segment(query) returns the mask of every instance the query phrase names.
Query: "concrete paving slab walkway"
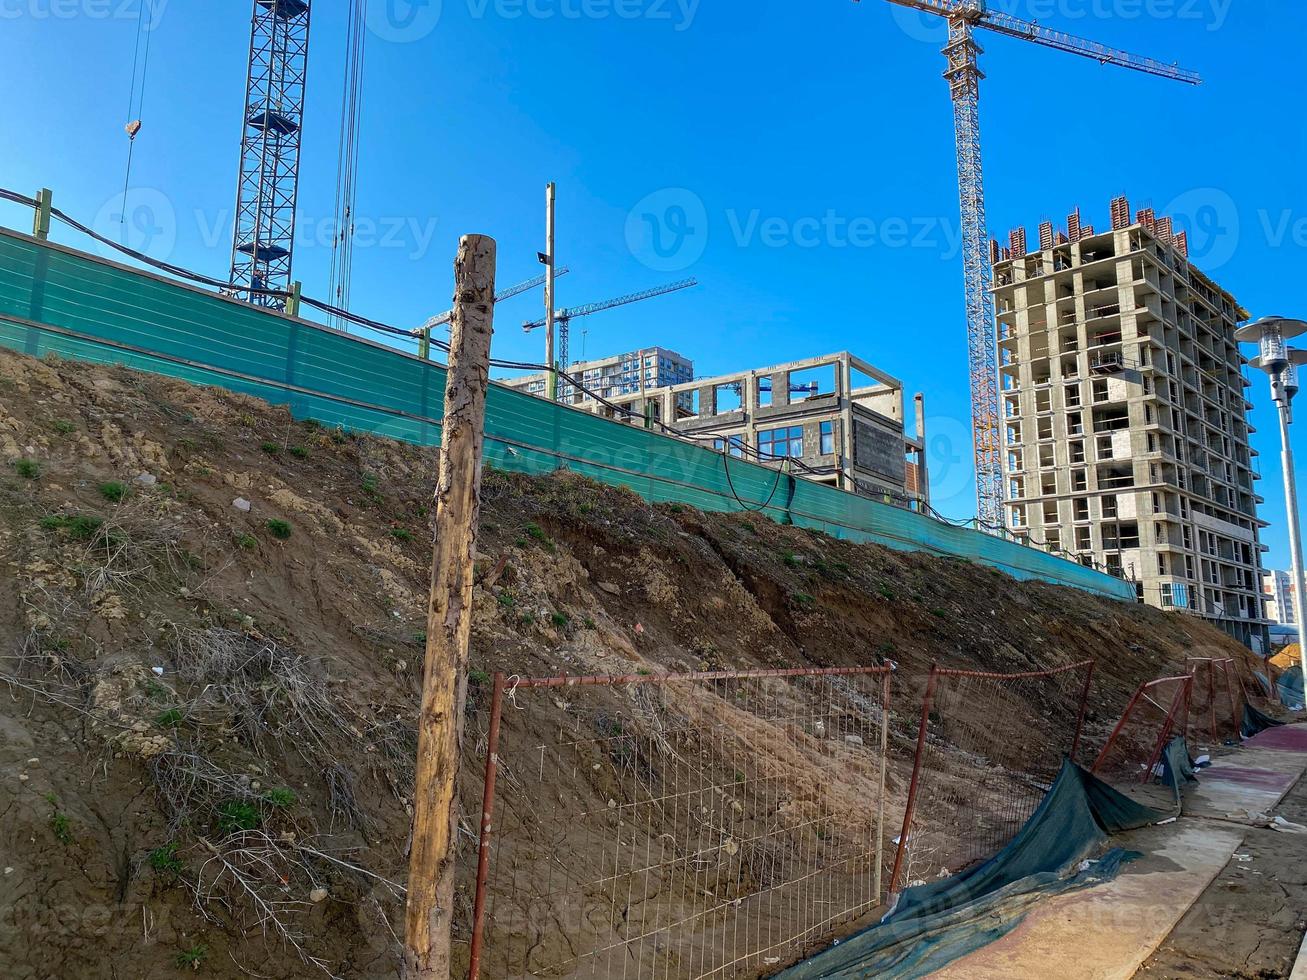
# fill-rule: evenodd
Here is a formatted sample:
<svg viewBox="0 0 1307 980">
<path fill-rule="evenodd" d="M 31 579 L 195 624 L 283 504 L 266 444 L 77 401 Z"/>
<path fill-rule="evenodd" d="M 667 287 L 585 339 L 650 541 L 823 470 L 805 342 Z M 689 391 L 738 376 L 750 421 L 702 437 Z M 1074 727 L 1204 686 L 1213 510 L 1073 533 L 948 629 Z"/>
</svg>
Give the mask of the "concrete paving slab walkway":
<svg viewBox="0 0 1307 980">
<path fill-rule="evenodd" d="M 1028 977 L 1057 977 L 1061 980 L 1125 980 L 1134 976 L 1228 863 L 1246 837 L 1247 829 L 1229 821 L 1230 815 L 1272 811 L 1307 769 L 1307 726 L 1273 730 L 1245 743 L 1245 748 L 1220 759 L 1199 774 L 1199 784 L 1186 792 L 1185 813 L 1176 823 L 1147 828 L 1120 836 L 1113 842 L 1146 855 L 1128 866 L 1116 880 L 1082 892 L 1055 897 L 1039 904 L 1013 933 L 932 975 L 943 980 L 1005 980 Z M 1307 980 L 1307 962 L 1299 961 L 1293 980 Z"/>
</svg>

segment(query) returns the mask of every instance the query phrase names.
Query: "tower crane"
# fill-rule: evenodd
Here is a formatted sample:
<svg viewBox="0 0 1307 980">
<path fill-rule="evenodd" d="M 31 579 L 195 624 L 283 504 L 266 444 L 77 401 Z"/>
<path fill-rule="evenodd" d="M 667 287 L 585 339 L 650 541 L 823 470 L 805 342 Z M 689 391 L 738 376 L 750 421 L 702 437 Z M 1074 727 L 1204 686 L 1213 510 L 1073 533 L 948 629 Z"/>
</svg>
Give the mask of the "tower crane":
<svg viewBox="0 0 1307 980">
<path fill-rule="evenodd" d="M 431 333 L 434 329 L 452 322 L 454 311 L 450 310 L 427 320 L 421 327 L 412 329 L 411 334 L 419 339 L 419 356 L 425 359 L 429 356 L 429 345 Z M 507 288 L 495 295 L 496 304 L 519 295 L 544 284 L 548 274 L 541 274 L 531 279 Z M 566 275 L 570 270 L 562 267 L 554 273 L 556 277 Z"/>
<path fill-rule="evenodd" d="M 978 29 L 1024 40 L 1097 61 L 1184 83 L 1200 84 L 1199 74 L 1151 58 L 1122 51 L 989 9 L 985 0 L 887 0 L 899 6 L 945 18 L 949 37 L 943 52 L 947 60 L 946 79 L 949 85 L 954 111 L 961 218 L 978 508 L 978 522 L 993 528 L 1003 525 L 1001 452 L 996 330 L 993 313 L 992 268 L 986 240 L 987 234 L 978 110 L 980 81 L 984 76 L 977 62 L 983 50 L 974 37 Z"/>
<path fill-rule="evenodd" d="M 568 364 L 570 323 L 572 319 L 628 305 L 696 286 L 699 282 L 694 277 L 685 280 L 614 299 L 558 311 L 555 316 L 558 332 L 558 363 L 566 368 Z M 523 323 L 523 331 L 528 332 L 547 326 L 546 318 Z"/>
<path fill-rule="evenodd" d="M 290 283 L 310 25 L 310 0 L 253 0 L 253 7 L 230 279 L 236 294 L 257 305 L 282 306 L 282 299 L 264 292 L 287 293 Z"/>
</svg>

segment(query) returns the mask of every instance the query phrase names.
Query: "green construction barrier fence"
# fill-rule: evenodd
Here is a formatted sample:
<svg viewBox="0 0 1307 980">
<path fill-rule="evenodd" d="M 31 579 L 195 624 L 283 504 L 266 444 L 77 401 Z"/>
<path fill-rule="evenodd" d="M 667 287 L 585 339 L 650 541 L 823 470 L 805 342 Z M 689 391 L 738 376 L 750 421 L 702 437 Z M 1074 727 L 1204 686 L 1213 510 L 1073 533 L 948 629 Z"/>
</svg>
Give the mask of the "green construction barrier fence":
<svg viewBox="0 0 1307 980">
<path fill-rule="evenodd" d="M 295 416 L 424 445 L 438 445 L 446 370 L 441 366 L 369 341 L 5 229 L 0 229 L 0 345 L 38 357 L 51 353 L 82 361 L 115 364 L 245 393 L 288 407 Z M 606 483 L 627 486 L 651 502 L 678 502 L 710 511 L 756 510 L 774 519 L 844 538 L 968 559 L 995 567 L 1021 579 L 1039 579 L 1125 600 L 1135 599 L 1131 584 L 1047 553 L 812 482 L 780 475 L 775 469 L 736 459 L 666 435 L 549 402 L 497 384 L 488 393 L 486 454 L 496 467 L 536 474 L 567 468 Z"/>
</svg>

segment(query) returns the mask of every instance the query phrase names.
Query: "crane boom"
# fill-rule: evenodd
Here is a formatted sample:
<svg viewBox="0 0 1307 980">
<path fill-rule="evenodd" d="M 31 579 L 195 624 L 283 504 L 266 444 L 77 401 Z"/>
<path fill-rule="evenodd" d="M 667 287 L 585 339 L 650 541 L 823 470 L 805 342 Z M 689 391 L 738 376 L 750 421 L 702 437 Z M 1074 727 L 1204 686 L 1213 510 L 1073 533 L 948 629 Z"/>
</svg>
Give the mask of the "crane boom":
<svg viewBox="0 0 1307 980">
<path fill-rule="evenodd" d="M 569 364 L 570 321 L 574 318 L 586 316 L 635 303 L 699 285 L 696 278 L 688 279 L 617 298 L 558 311 L 554 318 L 558 332 L 558 362 L 565 367 Z M 524 333 L 547 326 L 547 319 L 539 319 L 522 324 Z"/>
<path fill-rule="evenodd" d="M 495 295 L 495 302 L 500 303 L 544 284 L 547 274 L 541 274 L 531 279 L 507 288 Z M 420 327 L 412 329 L 410 333 L 414 336 L 420 336 L 438 327 L 452 322 L 453 311 L 449 310 L 428 320 Z M 563 268 L 554 273 L 556 277 L 566 275 L 571 270 Z"/>
<path fill-rule="evenodd" d="M 991 31 L 1029 41 L 1096 61 L 1194 85 L 1201 84 L 1202 78 L 1197 72 L 1141 55 L 1137 55 L 1063 32 L 1054 30 L 998 12 L 990 12 L 975 26 Z"/>
<path fill-rule="evenodd" d="M 897 5 L 947 18 L 962 17 L 976 27 L 1040 44 L 1106 64 L 1110 64 L 1190 84 L 1201 84 L 1201 78 L 1198 73 L 1142 55 L 1138 55 L 1064 32 L 1053 30 L 999 11 L 987 9 L 982 0 L 888 0 Z"/>
<path fill-rule="evenodd" d="M 692 278 L 682 281 L 654 288 L 614 299 L 561 310 L 556 315 L 557 320 L 568 320 L 627 305 L 698 285 L 697 279 Z M 543 327 L 545 323 L 544 318 L 524 323 L 523 328 L 526 332 Z"/>
<path fill-rule="evenodd" d="M 992 291 L 992 268 L 987 249 L 987 226 L 979 119 L 980 47 L 973 36 L 976 29 L 984 29 L 1090 59 L 1189 84 L 1201 83 L 1197 73 L 1147 57 L 1136 55 L 988 9 L 985 0 L 887 0 L 895 5 L 942 17 L 948 26 L 948 41 L 943 50 L 949 64 L 944 76 L 949 84 L 954 113 L 961 222 L 978 511 L 977 524 L 993 531 L 1003 527 L 1003 489 L 996 337 Z"/>
</svg>

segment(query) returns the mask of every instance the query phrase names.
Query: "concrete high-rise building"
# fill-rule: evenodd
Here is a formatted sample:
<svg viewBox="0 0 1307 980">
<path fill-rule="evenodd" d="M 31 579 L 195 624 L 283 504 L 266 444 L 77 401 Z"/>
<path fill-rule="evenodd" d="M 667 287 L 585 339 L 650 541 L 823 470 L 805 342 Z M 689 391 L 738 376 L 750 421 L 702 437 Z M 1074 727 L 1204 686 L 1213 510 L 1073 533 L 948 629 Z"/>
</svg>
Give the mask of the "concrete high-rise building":
<svg viewBox="0 0 1307 980">
<path fill-rule="evenodd" d="M 694 362 L 669 349 L 656 346 L 590 361 L 576 362 L 566 369 L 568 374 L 578 379 L 588 389 L 607 399 L 638 393 L 643 390 L 681 384 L 694 378 Z M 538 373 L 504 381 L 508 385 L 544 398 L 546 391 L 546 374 Z M 560 378 L 558 388 L 559 402 L 570 405 L 589 405 L 594 401 L 590 395 Z"/>
<path fill-rule="evenodd" d="M 1265 596 L 1267 617 L 1271 622 L 1282 625 L 1296 625 L 1294 602 L 1294 590 L 1291 576 L 1288 571 L 1270 570 L 1264 573 L 1262 581 L 1262 589 Z"/>
<path fill-rule="evenodd" d="M 1032 544 L 1060 549 L 1134 579 L 1148 604 L 1203 616 L 1255 649 L 1264 649 L 1267 625 L 1263 608 L 1260 531 L 1254 450 L 1250 448 L 1246 364 L 1232 333 L 1249 316 L 1230 294 L 1188 262 L 1186 235 L 1174 233 L 1170 219 L 1142 210 L 1132 218 L 1125 198 L 1112 201 L 1111 229 L 1099 232 L 1072 213 L 1064 231 L 1047 222 L 1040 227 L 1038 249 L 1027 249 L 1025 229 L 1014 230 L 1005 249 L 993 242 L 1007 520 L 1011 532 Z"/>
</svg>

